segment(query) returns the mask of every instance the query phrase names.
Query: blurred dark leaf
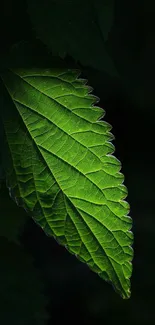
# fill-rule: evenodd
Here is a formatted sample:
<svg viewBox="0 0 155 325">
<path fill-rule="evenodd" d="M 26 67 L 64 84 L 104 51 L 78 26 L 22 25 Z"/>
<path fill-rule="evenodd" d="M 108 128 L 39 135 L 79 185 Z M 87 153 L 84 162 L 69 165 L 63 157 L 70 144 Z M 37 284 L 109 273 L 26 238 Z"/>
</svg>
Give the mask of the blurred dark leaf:
<svg viewBox="0 0 155 325">
<path fill-rule="evenodd" d="M 54 55 L 60 54 L 63 58 L 67 54 L 71 55 L 75 60 L 79 60 L 83 64 L 87 66 L 91 66 L 99 70 L 106 71 L 110 76 L 119 77 L 113 61 L 107 52 L 105 41 L 112 24 L 113 16 L 113 7 L 114 3 L 112 0 L 108 1 L 92 0 L 91 1 L 85 0 L 64 1 L 60 0 L 59 1 L 51 0 L 46 1 L 40 0 L 28 0 L 28 11 L 36 31 L 37 36 L 51 49 Z"/>
<path fill-rule="evenodd" d="M 153 18 L 155 15 L 155 3 L 151 0 L 146 0 L 128 1 L 120 0 L 115 2 L 115 19 L 111 30 L 109 34 L 108 44 L 108 51 L 114 62 L 124 85 L 125 92 L 135 106 L 141 110 L 149 106 L 154 110 L 155 104 L 154 86 L 155 82 L 155 65 L 154 61 L 155 53 L 155 19 Z"/>
<path fill-rule="evenodd" d="M 8 242 L 6 238 L 0 237 L 0 283 L 1 292 L 0 299 L 0 320 L 1 324 L 23 325 L 27 324 L 32 325 L 41 325 L 45 324 L 48 317 L 46 310 L 47 300 L 42 293 L 44 289 L 38 272 L 34 267 L 32 257 L 23 251 L 19 246 L 14 243 Z"/>
<path fill-rule="evenodd" d="M 24 228 L 25 224 L 29 218 L 29 217 L 26 212 L 24 212 L 18 207 L 16 205 L 9 196 L 9 192 L 5 185 L 4 180 L 0 189 L 0 213 L 1 217 L 0 226 L 0 236 L 6 237 L 9 241 L 13 241 L 14 242 L 19 243 L 19 237 L 21 234 Z"/>
<path fill-rule="evenodd" d="M 108 40 L 108 36 L 110 31 L 113 24 L 114 16 L 114 12 L 115 0 L 111 0 L 95 1 L 93 0 L 94 4 L 94 8 L 96 9 L 97 15 L 98 20 L 100 28 L 104 38 L 104 41 L 106 41 Z"/>
</svg>

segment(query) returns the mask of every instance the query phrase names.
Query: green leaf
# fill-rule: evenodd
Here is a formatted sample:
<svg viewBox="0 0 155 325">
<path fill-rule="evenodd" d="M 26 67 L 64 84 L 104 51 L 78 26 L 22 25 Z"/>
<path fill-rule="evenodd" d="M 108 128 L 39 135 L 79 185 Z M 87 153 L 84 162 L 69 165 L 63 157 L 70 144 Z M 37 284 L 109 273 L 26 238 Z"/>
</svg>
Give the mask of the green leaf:
<svg viewBox="0 0 155 325">
<path fill-rule="evenodd" d="M 114 12 L 114 0 L 67 0 L 66 1 L 62 0 L 57 1 L 53 0 L 48 1 L 36 0 L 28 0 L 28 11 L 37 35 L 48 47 L 54 55 L 58 55 L 64 57 L 68 54 L 78 61 L 79 61 L 86 66 L 91 66 L 96 69 L 104 71 L 109 75 L 115 77 L 120 77 L 113 61 L 107 51 L 105 41 L 106 41 L 113 22 Z"/>
<path fill-rule="evenodd" d="M 131 262 L 133 255 L 133 251 L 131 247 L 133 236 L 130 230 L 132 223 L 131 218 L 127 215 L 129 211 L 129 205 L 124 199 L 127 194 L 127 188 L 122 184 L 124 177 L 120 172 L 121 164 L 112 154 L 115 148 L 110 141 L 114 138 L 110 132 L 111 126 L 107 123 L 99 119 L 105 114 L 103 110 L 95 105 L 97 98 L 90 93 L 91 88 L 86 85 L 86 81 L 78 78 L 78 72 L 74 70 L 67 70 L 17 69 L 10 71 L 6 71 L 2 76 L 4 82 L 12 99 L 9 104 L 5 104 L 3 111 L 3 118 L 8 148 L 6 173 L 11 194 L 19 205 L 22 205 L 47 234 L 53 236 L 71 252 L 75 254 L 80 260 L 88 264 L 91 269 L 96 272 L 105 280 L 111 282 L 123 298 L 128 298 L 130 294 L 130 278 L 132 270 Z"/>
</svg>

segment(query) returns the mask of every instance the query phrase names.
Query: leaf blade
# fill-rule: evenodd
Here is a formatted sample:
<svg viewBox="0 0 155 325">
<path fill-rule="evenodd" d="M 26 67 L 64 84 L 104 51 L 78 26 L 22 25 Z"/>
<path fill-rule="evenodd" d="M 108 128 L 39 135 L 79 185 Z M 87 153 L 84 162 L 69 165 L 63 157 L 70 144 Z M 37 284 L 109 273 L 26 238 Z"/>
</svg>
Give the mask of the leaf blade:
<svg viewBox="0 0 155 325">
<path fill-rule="evenodd" d="M 18 122 L 13 131 L 11 122 L 5 126 L 9 144 L 14 162 L 14 167 L 18 191 L 15 195 L 19 196 L 26 209 L 30 211 L 36 222 L 40 224 L 46 233 L 55 237 L 71 252 L 75 254 L 79 259 L 83 260 L 104 279 L 112 282 L 118 292 L 125 298 L 130 296 L 129 281 L 132 271 L 131 262 L 133 254 L 131 247 L 132 237 L 130 230 L 132 223 L 131 218 L 127 215 L 129 211 L 129 205 L 124 200 L 127 194 L 126 186 L 122 185 L 124 178 L 120 172 L 121 164 L 112 154 L 115 149 L 110 142 L 113 138 L 110 132 L 111 128 L 108 123 L 99 120 L 103 114 L 103 110 L 93 105 L 97 99 L 90 94 L 90 89 L 78 76 L 79 72 L 72 70 L 23 70 L 17 69 L 3 75 L 3 79 L 17 110 L 15 114 L 19 115 Z"/>
</svg>

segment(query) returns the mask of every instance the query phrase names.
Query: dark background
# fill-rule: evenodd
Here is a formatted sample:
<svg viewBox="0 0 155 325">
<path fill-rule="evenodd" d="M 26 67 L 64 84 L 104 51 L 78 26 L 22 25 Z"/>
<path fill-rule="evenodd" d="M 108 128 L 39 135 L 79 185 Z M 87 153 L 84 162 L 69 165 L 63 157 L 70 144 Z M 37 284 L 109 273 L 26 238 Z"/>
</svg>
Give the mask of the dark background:
<svg viewBox="0 0 155 325">
<path fill-rule="evenodd" d="M 110 285 L 106 283 L 51 238 L 47 237 L 41 229 L 10 199 L 4 181 L 1 188 L 0 211 L 1 219 L 0 244 L 0 322 L 5 325 L 10 324 L 22 325 L 29 324 L 37 325 L 46 324 L 72 324 L 77 323 L 87 325 L 95 325 L 115 323 L 124 324 L 151 325 L 155 324 L 155 245 L 154 241 L 155 233 L 154 198 L 155 191 L 154 172 L 155 91 L 155 10 L 154 1 L 128 1 L 120 0 L 115 2 L 114 22 L 108 37 L 107 48 L 117 68 L 120 78 L 113 77 L 104 72 L 74 61 L 71 56 L 66 56 L 65 63 L 69 66 L 81 67 L 82 77 L 86 77 L 94 90 L 94 94 L 100 97 L 100 106 L 106 110 L 105 120 L 113 126 L 112 131 L 115 137 L 116 156 L 122 163 L 122 171 L 125 176 L 125 184 L 128 189 L 128 201 L 131 207 L 130 215 L 133 219 L 134 245 L 133 275 L 131 280 L 132 288 L 132 294 L 130 300 L 123 300 L 118 296 Z M 7 64 L 29 64 L 34 65 L 41 63 L 47 65 L 52 55 L 47 46 L 37 39 L 35 31 L 27 11 L 27 1 L 9 0 L 4 0 L 1 5 L 0 17 L 1 25 L 1 45 L 0 62 L 2 70 Z"/>
</svg>

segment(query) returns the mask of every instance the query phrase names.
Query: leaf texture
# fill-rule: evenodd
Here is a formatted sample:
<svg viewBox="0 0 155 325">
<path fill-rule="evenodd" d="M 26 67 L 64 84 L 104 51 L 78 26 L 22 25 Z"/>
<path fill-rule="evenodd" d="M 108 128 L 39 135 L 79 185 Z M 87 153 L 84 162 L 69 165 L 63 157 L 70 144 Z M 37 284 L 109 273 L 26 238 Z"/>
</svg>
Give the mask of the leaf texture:
<svg viewBox="0 0 155 325">
<path fill-rule="evenodd" d="M 96 272 L 104 279 L 112 283 L 116 290 L 124 298 L 128 298 L 130 294 L 130 279 L 132 271 L 132 263 L 133 251 L 131 247 L 133 236 L 131 231 L 132 221 L 128 215 L 129 211 L 129 206 L 125 199 L 127 195 L 127 188 L 123 185 L 124 177 L 120 172 L 121 164 L 113 155 L 114 147 L 110 141 L 114 138 L 110 132 L 111 126 L 100 118 L 104 116 L 104 111 L 95 105 L 99 99 L 91 94 L 92 88 L 86 85 L 86 81 L 78 78 L 79 72 L 75 70 L 68 70 L 17 69 L 7 71 L 1 75 L 12 100 L 9 104 L 4 104 L 3 115 L 3 120 L 8 148 L 6 156 L 8 161 L 7 172 L 8 185 L 11 195 L 19 205 L 23 206 L 48 235 L 52 235 L 72 253 L 76 255 L 80 260 L 88 264 L 91 269 Z"/>
</svg>

